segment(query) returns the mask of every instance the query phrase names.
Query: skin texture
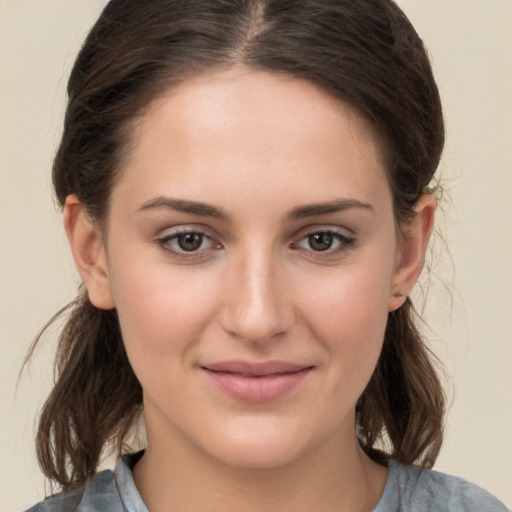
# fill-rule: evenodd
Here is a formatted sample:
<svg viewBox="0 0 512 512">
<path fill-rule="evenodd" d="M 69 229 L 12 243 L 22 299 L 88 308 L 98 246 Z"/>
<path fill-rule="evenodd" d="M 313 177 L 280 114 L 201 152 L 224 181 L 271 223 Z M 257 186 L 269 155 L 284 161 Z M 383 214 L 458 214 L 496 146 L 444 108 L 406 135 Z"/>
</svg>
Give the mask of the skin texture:
<svg viewBox="0 0 512 512">
<path fill-rule="evenodd" d="M 90 224 L 76 195 L 68 198 L 65 211 L 65 225 L 78 268 L 96 307 L 117 309 L 128 356 L 143 389 L 148 450 L 133 472 L 137 486 L 150 510 L 288 510 L 372 510 L 385 485 L 386 469 L 370 461 L 356 445 L 355 406 L 379 358 L 388 312 L 399 307 L 406 298 L 395 296 L 398 291 L 407 294 L 417 279 L 432 226 L 435 203 L 431 196 L 423 196 L 416 207 L 417 215 L 398 238 L 381 142 L 371 124 L 349 106 L 334 99 L 307 82 L 236 68 L 226 72 L 198 77 L 172 88 L 149 105 L 134 134 L 127 163 L 113 191 L 106 236 Z M 233 359 L 254 362 L 281 361 L 309 369 L 297 385 L 279 397 L 255 403 L 228 395 L 212 382 L 205 366 Z M 325 204 L 338 211 L 307 210 L 302 207 Z M 311 235 L 317 233 L 328 248 L 320 252 Z M 179 247 L 186 240 L 199 243 L 189 252 Z M 201 236 L 185 239 L 182 233 L 196 233 Z"/>
</svg>

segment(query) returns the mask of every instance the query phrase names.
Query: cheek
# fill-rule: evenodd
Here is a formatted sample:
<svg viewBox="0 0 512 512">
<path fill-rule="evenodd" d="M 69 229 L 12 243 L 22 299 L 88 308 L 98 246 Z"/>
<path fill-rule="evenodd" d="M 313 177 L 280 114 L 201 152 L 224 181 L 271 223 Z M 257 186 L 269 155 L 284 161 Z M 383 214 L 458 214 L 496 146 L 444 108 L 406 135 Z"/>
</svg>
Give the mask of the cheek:
<svg viewBox="0 0 512 512">
<path fill-rule="evenodd" d="M 383 270 L 390 265 L 381 266 L 360 265 L 356 268 L 343 269 L 334 275 L 330 274 L 316 281 L 316 285 L 305 290 L 302 303 L 310 324 L 325 334 L 322 338 L 332 338 L 337 333 L 350 344 L 360 345 L 367 338 L 373 339 L 383 334 L 388 311 L 387 307 L 390 292 L 391 280 L 391 271 Z"/>
<path fill-rule="evenodd" d="M 319 282 L 315 292 L 304 297 L 310 305 L 306 310 L 309 329 L 325 348 L 330 360 L 330 379 L 335 393 L 347 393 L 349 389 L 356 400 L 364 389 L 377 363 L 382 347 L 388 315 L 387 307 L 390 288 L 390 279 L 391 273 L 378 266 L 365 265 L 363 270 L 347 269 L 337 277 L 326 280 L 323 284 Z M 392 268 L 384 263 L 384 269 Z"/>
<path fill-rule="evenodd" d="M 127 266 L 122 256 L 116 265 L 111 265 L 116 270 L 111 275 L 111 288 L 119 318 L 124 341 L 128 354 L 136 372 L 136 367 L 169 356 L 174 357 L 166 360 L 166 364 L 171 364 L 186 356 L 188 350 L 215 313 L 214 295 L 211 291 L 214 285 L 211 279 L 199 272 L 192 272 L 185 267 L 176 269 L 169 265 L 155 264 L 148 264 L 147 260 L 139 264 L 135 258 Z"/>
</svg>

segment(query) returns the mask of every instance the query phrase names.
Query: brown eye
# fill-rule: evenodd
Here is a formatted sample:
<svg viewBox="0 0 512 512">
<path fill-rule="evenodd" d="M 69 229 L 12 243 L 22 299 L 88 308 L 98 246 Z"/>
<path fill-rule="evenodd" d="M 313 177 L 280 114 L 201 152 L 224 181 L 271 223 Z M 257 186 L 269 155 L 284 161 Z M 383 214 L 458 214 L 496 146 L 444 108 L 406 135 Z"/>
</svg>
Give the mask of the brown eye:
<svg viewBox="0 0 512 512">
<path fill-rule="evenodd" d="M 165 252 L 175 258 L 180 259 L 188 259 L 195 262 L 199 259 L 203 259 L 211 255 L 211 251 L 221 249 L 222 245 L 216 242 L 208 235 L 200 231 L 194 231 L 190 230 L 167 235 L 156 240 L 157 245 Z"/>
<path fill-rule="evenodd" d="M 182 234 L 179 234 L 176 238 L 177 243 L 180 249 L 187 252 L 198 251 L 196 250 L 200 249 L 203 243 L 203 235 L 196 233 L 186 233 Z"/>
<path fill-rule="evenodd" d="M 334 240 L 333 235 L 327 232 L 319 233 L 312 234 L 308 236 L 308 243 L 311 249 L 318 252 L 326 251 L 332 247 Z"/>
<path fill-rule="evenodd" d="M 348 250 L 354 246 L 356 242 L 355 238 L 346 236 L 346 235 L 340 232 L 332 230 L 310 232 L 304 236 L 303 236 L 295 246 L 295 247 L 312 253 L 316 253 L 319 258 L 322 252 L 324 257 L 335 256 Z"/>
</svg>

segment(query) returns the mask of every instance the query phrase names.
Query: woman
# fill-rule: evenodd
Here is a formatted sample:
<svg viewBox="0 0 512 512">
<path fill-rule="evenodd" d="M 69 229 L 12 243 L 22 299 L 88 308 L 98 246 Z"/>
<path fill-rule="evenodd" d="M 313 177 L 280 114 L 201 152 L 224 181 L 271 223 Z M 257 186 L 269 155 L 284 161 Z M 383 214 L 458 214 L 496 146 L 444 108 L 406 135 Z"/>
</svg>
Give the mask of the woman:
<svg viewBox="0 0 512 512">
<path fill-rule="evenodd" d="M 420 274 L 434 219 L 435 199 L 429 187 L 440 158 L 444 136 L 439 96 L 421 40 L 399 9 L 390 1 L 110 1 L 82 48 L 68 84 L 69 102 L 62 141 L 54 165 L 54 182 L 72 252 L 84 285 L 60 338 L 58 380 L 43 410 L 37 441 L 39 460 L 46 475 L 65 489 L 33 510 L 351 510 L 506 510 L 495 498 L 465 481 L 430 471 L 442 443 L 443 394 L 429 355 L 414 325 L 408 294 Z M 110 443 L 120 451 L 143 411 L 148 448 L 120 460 L 114 472 L 95 474 L 102 453 Z"/>
</svg>

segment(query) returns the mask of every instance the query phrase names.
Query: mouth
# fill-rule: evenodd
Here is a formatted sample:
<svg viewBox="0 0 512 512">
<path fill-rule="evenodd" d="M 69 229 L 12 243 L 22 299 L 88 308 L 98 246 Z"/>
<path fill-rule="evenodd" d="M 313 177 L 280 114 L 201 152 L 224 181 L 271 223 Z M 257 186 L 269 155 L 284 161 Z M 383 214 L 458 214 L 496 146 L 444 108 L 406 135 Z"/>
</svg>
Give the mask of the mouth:
<svg viewBox="0 0 512 512">
<path fill-rule="evenodd" d="M 205 373 L 220 391 L 235 399 L 252 403 L 262 403 L 277 399 L 289 393 L 301 384 L 314 367 L 299 364 L 276 361 L 272 361 L 261 363 L 253 363 L 245 361 L 226 361 L 201 366 L 201 370 Z"/>
</svg>

